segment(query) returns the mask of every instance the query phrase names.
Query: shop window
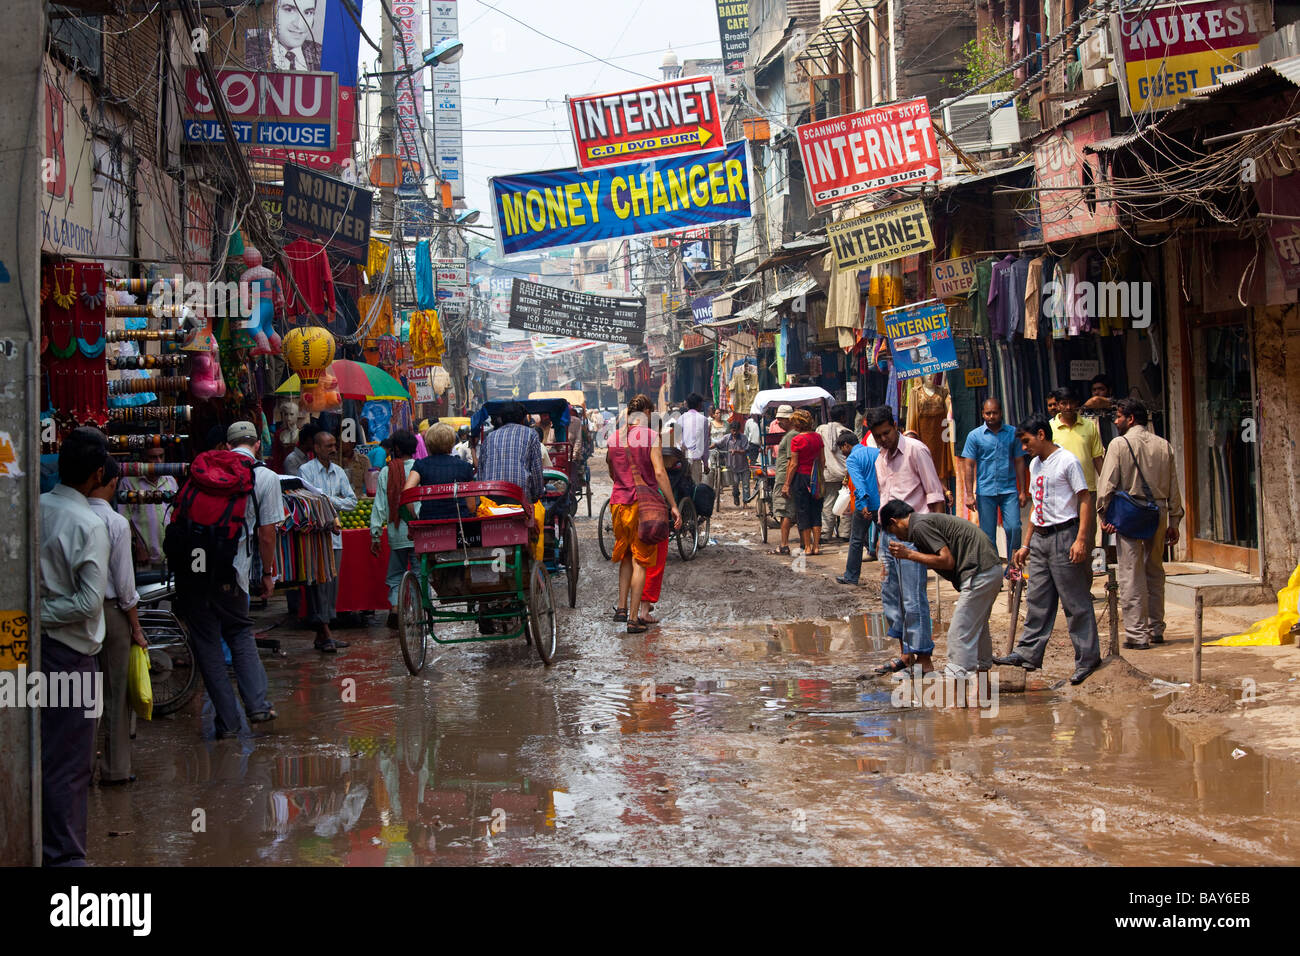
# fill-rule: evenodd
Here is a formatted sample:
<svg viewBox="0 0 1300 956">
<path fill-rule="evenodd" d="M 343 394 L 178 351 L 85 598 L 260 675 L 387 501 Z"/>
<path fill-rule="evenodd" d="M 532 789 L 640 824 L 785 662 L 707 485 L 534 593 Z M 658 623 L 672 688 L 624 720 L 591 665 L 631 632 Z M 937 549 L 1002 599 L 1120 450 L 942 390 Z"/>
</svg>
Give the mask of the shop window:
<svg viewBox="0 0 1300 956">
<path fill-rule="evenodd" d="M 102 34 L 103 18 L 99 16 L 87 16 L 78 11 L 52 4 L 50 8 L 50 42 L 76 70 L 97 78 L 102 78 Z"/>
<path fill-rule="evenodd" d="M 1256 416 L 1250 336 L 1244 316 L 1238 321 L 1193 329 L 1195 452 L 1196 537 L 1219 544 L 1249 549 L 1258 548 L 1258 484 L 1255 435 Z"/>
<path fill-rule="evenodd" d="M 812 122 L 846 114 L 852 110 L 852 83 L 848 73 L 810 77 L 810 101 Z"/>
</svg>

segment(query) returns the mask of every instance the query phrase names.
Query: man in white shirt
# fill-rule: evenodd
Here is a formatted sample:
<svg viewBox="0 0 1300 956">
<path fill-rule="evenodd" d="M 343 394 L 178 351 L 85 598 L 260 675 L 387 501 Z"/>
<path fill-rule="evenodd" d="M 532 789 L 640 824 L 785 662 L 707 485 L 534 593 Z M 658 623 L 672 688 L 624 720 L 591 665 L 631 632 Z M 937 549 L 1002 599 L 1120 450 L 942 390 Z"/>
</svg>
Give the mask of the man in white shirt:
<svg viewBox="0 0 1300 956">
<path fill-rule="evenodd" d="M 113 508 L 122 467 L 110 456 L 106 463 L 104 482 L 88 499 L 90 506 L 107 526 L 110 544 L 109 566 L 104 606 L 105 638 L 99 661 L 104 678 L 103 730 L 104 742 L 99 761 L 99 781 L 101 786 L 130 783 L 137 779 L 131 772 L 130 718 L 131 708 L 127 685 L 131 643 L 147 648 L 148 644 L 138 618 L 139 595 L 136 588 L 130 526 L 126 518 Z"/>
<path fill-rule="evenodd" d="M 309 422 L 300 429 L 297 443 L 294 449 L 285 457 L 283 465 L 283 473 L 290 476 L 297 477 L 302 465 L 310 459 L 314 445 L 315 437 L 321 430 L 320 426 Z"/>
<path fill-rule="evenodd" d="M 819 426 L 816 431 L 823 441 L 823 477 L 822 540 L 829 540 L 838 529 L 839 519 L 832 511 L 846 476 L 846 460 L 839 454 L 838 443 L 840 432 L 848 430 L 850 406 L 842 405 L 832 409 L 829 422 Z"/>
<path fill-rule="evenodd" d="M 687 399 L 688 410 L 681 416 L 682 444 L 690 468 L 693 481 L 697 484 L 703 479 L 704 463 L 709 451 L 711 428 L 709 420 L 700 410 L 705 398 L 697 393 L 691 393 Z"/>
<path fill-rule="evenodd" d="M 303 464 L 299 471 L 299 477 L 316 491 L 326 496 L 335 509 L 340 513 L 353 510 L 357 504 L 357 498 L 345 471 L 333 461 L 337 446 L 335 435 L 323 430 L 316 434 L 313 459 Z M 313 585 L 307 589 L 308 609 L 308 622 L 314 625 L 317 633 L 314 647 L 325 653 L 334 653 L 339 649 L 347 647 L 349 643 L 335 640 L 329 626 L 336 613 L 338 585 L 337 577 L 328 583 Z M 341 569 L 342 547 L 341 526 L 336 522 L 332 538 L 336 568 Z"/>
<path fill-rule="evenodd" d="M 1082 466 L 1074 455 L 1052 442 L 1052 427 L 1045 417 L 1034 416 L 1015 429 L 1023 448 L 1030 456 L 1031 519 L 1021 547 L 1012 556 L 1018 568 L 1030 567 L 1025 603 L 1027 610 L 1024 631 L 1012 654 L 995 659 L 995 663 L 1033 670 L 1041 666 L 1059 602 L 1064 608 L 1075 655 L 1075 670 L 1069 681 L 1080 685 L 1100 664 L 1099 642 L 1091 591 L 1092 574 L 1089 560 L 1095 510 Z"/>
<path fill-rule="evenodd" d="M 59 452 L 59 485 L 40 497 L 39 601 L 41 631 L 40 657 L 48 688 L 56 678 L 63 685 L 72 674 L 82 687 L 94 681 L 104 637 L 103 603 L 106 590 L 110 547 L 107 527 L 89 505 L 86 497 L 101 484 L 109 454 L 105 436 L 94 428 L 77 428 L 64 439 Z M 40 712 L 42 779 L 42 847 L 45 866 L 84 866 L 89 792 L 95 752 L 96 711 L 83 700 L 80 706 L 68 706 L 72 701 L 48 701 Z"/>
<path fill-rule="evenodd" d="M 317 11 L 317 0 L 275 0 L 274 27 L 269 31 L 249 31 L 244 58 L 250 69 L 299 72 L 320 70 L 322 47 L 312 38 Z"/>
<path fill-rule="evenodd" d="M 238 736 L 244 723 L 229 678 L 222 644 L 229 648 L 238 687 L 249 725 L 273 720 L 277 715 L 267 700 L 268 677 L 258 655 L 249 608 L 253 548 L 259 549 L 263 569 L 259 592 L 270 595 L 275 581 L 276 530 L 284 516 L 278 476 L 265 466 L 253 467 L 253 490 L 246 501 L 243 527 L 237 541 L 232 565 L 233 579 L 198 591 L 179 591 L 176 608 L 189 628 L 197 665 L 216 714 L 214 728 L 218 739 Z M 257 463 L 261 445 L 257 430 L 249 421 L 232 423 L 225 434 L 229 450 L 204 453 L 240 455 Z"/>
</svg>

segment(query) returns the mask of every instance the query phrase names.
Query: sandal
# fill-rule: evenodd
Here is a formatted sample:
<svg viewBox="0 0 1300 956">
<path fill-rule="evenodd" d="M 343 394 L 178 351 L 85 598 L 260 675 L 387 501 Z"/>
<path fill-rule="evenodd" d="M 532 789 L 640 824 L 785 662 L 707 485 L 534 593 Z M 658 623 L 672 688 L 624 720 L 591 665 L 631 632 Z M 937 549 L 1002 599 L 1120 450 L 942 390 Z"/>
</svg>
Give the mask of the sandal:
<svg viewBox="0 0 1300 956">
<path fill-rule="evenodd" d="M 616 622 L 626 622 L 628 619 L 628 608 L 613 608 L 614 614 L 613 620 Z"/>
<path fill-rule="evenodd" d="M 638 615 L 638 622 L 643 625 L 650 626 L 657 625 L 660 620 L 651 616 L 642 616 Z"/>
<path fill-rule="evenodd" d="M 639 634 L 646 633 L 649 629 L 646 625 L 639 622 L 629 622 L 626 627 L 626 634 Z"/>
<path fill-rule="evenodd" d="M 886 664 L 883 664 L 873 669 L 872 673 L 876 676 L 881 676 L 905 670 L 910 666 L 900 657 Z"/>
<path fill-rule="evenodd" d="M 769 549 L 765 554 L 772 555 L 791 555 L 790 547 L 786 547 L 780 547 L 776 549 Z"/>
</svg>

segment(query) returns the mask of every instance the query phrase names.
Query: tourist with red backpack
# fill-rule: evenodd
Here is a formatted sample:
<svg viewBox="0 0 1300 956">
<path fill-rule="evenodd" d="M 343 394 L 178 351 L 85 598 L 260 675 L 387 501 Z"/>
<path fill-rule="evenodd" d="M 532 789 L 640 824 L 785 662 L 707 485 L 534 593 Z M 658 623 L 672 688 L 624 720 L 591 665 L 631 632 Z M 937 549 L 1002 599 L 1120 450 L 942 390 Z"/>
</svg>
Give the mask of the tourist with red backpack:
<svg viewBox="0 0 1300 956">
<path fill-rule="evenodd" d="M 257 652 L 249 610 L 251 568 L 254 548 L 259 548 L 263 572 L 258 593 L 270 595 L 275 583 L 276 528 L 283 520 L 283 506 L 278 475 L 257 460 L 260 444 L 257 429 L 250 422 L 235 422 L 225 434 L 230 449 L 204 452 L 193 461 L 188 479 L 178 493 L 164 543 L 169 565 L 176 577 L 177 598 L 176 609 L 189 628 L 197 664 L 216 713 L 215 730 L 218 738 L 236 736 L 244 725 L 227 672 L 221 642 L 230 649 L 236 679 L 249 725 L 269 721 L 278 716 L 266 699 L 268 680 Z"/>
</svg>

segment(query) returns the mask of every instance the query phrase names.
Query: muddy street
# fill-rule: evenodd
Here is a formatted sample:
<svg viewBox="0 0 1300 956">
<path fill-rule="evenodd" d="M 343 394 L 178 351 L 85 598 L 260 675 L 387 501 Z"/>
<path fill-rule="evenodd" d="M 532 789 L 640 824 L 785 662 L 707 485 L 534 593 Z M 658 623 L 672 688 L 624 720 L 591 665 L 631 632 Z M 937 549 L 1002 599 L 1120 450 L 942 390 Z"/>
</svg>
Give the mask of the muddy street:
<svg viewBox="0 0 1300 956">
<path fill-rule="evenodd" d="M 1091 696 L 1054 689 L 1058 675 L 1034 673 L 1024 693 L 1003 692 L 985 708 L 910 707 L 887 679 L 857 677 L 889 656 L 876 588 L 843 589 L 820 567 L 798 571 L 739 542 L 756 530 L 754 519 L 724 513 L 715 525 L 715 541 L 688 564 L 670 552 L 659 628 L 631 637 L 610 620 L 617 576 L 595 546 L 595 520 L 581 520 L 583 570 L 578 609 L 560 608 L 560 651 L 549 669 L 522 640 L 437 647 L 421 676 L 408 676 L 394 634 L 381 626 L 341 633 L 352 645 L 333 658 L 313 651 L 310 632 L 273 628 L 288 656 L 265 659 L 279 718 L 265 735 L 216 742 L 200 695 L 181 713 L 140 725 L 134 745 L 135 785 L 92 791 L 89 858 L 96 864 L 248 865 L 575 864 L 1163 864 L 1291 862 L 1300 831 L 1296 765 L 1250 753 L 1234 758 L 1234 740 L 1206 723 L 1165 717 L 1170 695 L 1159 698 L 1142 682 L 1110 695 L 1101 678 Z"/>
</svg>

